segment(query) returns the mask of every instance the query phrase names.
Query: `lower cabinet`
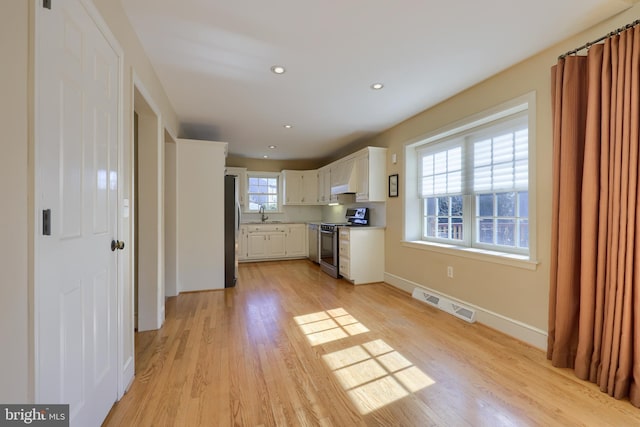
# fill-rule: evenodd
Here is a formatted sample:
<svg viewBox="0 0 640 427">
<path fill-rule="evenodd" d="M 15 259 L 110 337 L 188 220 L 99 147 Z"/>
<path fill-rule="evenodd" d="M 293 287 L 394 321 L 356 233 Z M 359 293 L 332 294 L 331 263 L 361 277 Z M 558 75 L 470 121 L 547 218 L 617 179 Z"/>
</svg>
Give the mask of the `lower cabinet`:
<svg viewBox="0 0 640 427">
<path fill-rule="evenodd" d="M 306 224 L 291 224 L 287 226 L 286 241 L 286 256 L 294 258 L 305 257 L 308 255 L 308 247 L 307 240 L 308 236 Z"/>
<path fill-rule="evenodd" d="M 266 224 L 247 224 L 240 227 L 240 247 L 239 261 L 251 261 L 277 259 L 298 258 L 303 258 L 307 256 L 306 251 L 306 224 L 284 224 L 280 225 Z"/>
<path fill-rule="evenodd" d="M 384 228 L 354 227 L 340 227 L 339 232 L 339 273 L 342 277 L 356 285 L 360 284 L 380 282 L 384 281 Z"/>
<path fill-rule="evenodd" d="M 247 258 L 251 259 L 264 258 L 278 258 L 286 256 L 284 231 L 278 231 L 276 232 L 250 232 L 248 235 L 247 254 Z"/>
</svg>

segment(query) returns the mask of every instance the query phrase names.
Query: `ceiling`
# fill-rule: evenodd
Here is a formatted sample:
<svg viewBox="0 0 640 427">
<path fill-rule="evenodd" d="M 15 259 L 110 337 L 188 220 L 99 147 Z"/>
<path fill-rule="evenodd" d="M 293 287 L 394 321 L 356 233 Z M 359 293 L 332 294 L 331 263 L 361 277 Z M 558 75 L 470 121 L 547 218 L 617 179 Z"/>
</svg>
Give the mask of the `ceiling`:
<svg viewBox="0 0 640 427">
<path fill-rule="evenodd" d="M 226 0 L 121 0 L 180 121 L 181 137 L 226 141 L 231 155 L 254 158 L 289 159 L 317 159 L 330 157 L 344 147 L 381 132 L 562 40 L 567 38 L 627 8 L 638 0 L 472 0 L 450 1 L 420 0 Z M 270 72 L 275 64 L 286 67 L 286 73 L 279 75 Z M 370 86 L 377 82 L 385 84 L 382 90 L 373 90 Z"/>
</svg>

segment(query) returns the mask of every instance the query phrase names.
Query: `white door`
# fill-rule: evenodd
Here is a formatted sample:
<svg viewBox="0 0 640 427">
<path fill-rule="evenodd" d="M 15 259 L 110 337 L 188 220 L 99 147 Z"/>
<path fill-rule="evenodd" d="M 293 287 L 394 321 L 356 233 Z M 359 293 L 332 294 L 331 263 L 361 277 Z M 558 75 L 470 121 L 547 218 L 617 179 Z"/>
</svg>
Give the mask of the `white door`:
<svg viewBox="0 0 640 427">
<path fill-rule="evenodd" d="M 36 211 L 38 224 L 35 267 L 36 399 L 38 403 L 69 403 L 71 426 L 99 426 L 117 398 L 117 251 L 112 252 L 110 242 L 117 238 L 118 152 L 118 57 L 96 26 L 81 0 L 53 0 L 50 10 L 37 1 L 36 50 Z M 50 210 L 50 232 L 48 236 L 43 213 Z"/>
</svg>

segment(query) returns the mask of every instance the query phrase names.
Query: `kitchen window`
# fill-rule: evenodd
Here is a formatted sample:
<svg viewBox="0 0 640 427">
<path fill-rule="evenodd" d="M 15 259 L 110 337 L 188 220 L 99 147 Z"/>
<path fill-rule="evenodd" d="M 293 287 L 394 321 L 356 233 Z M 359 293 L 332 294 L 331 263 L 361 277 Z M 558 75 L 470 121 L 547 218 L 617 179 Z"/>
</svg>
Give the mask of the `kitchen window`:
<svg viewBox="0 0 640 427">
<path fill-rule="evenodd" d="M 534 243 L 531 239 L 532 229 L 530 202 L 533 198 L 529 189 L 530 151 L 530 125 L 529 102 L 514 104 L 459 124 L 416 143 L 407 146 L 407 181 L 414 177 L 414 183 L 407 182 L 406 221 L 406 241 L 430 243 L 449 249 L 458 249 L 479 251 L 485 254 L 522 257 L 516 259 L 530 259 Z M 411 195 L 412 186 L 416 191 L 415 201 Z"/>
<path fill-rule="evenodd" d="M 258 212 L 262 206 L 265 211 L 269 211 L 274 212 L 279 211 L 280 199 L 280 181 L 278 173 L 257 173 L 249 172 L 247 176 L 247 190 L 248 212 Z"/>
</svg>

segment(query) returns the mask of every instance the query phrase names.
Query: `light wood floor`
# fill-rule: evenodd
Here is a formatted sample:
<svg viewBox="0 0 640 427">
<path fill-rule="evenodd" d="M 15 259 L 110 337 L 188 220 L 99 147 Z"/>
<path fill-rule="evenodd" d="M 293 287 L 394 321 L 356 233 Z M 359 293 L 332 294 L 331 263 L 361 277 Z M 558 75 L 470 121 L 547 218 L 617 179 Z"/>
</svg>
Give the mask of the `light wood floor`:
<svg viewBox="0 0 640 427">
<path fill-rule="evenodd" d="M 628 402 L 616 400 L 599 391 L 595 385 L 578 380 L 570 371 L 552 368 L 542 352 L 478 324 L 469 324 L 412 299 L 409 295 L 384 284 L 353 286 L 345 281 L 332 279 L 307 260 L 241 264 L 238 286 L 231 290 L 185 294 L 167 300 L 165 325 L 161 330 L 136 334 L 136 376 L 132 387 L 105 420 L 105 426 L 498 426 L 640 426 L 640 411 Z"/>
</svg>

